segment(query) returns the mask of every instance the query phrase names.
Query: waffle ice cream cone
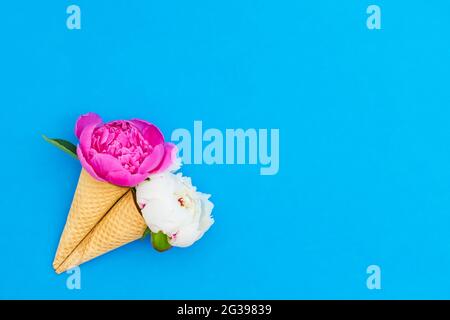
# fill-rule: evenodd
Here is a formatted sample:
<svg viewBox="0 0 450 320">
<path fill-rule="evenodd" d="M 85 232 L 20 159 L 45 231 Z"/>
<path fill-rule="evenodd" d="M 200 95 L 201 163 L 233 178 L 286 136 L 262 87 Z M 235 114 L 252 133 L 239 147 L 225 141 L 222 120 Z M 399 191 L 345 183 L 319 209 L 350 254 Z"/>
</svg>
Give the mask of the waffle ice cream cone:
<svg viewBox="0 0 450 320">
<path fill-rule="evenodd" d="M 95 180 L 83 169 L 81 173 L 72 204 L 53 264 L 53 267 L 58 274 L 130 242 L 140 238 L 146 229 L 146 224 L 136 206 L 131 189 L 116 186 Z"/>
</svg>

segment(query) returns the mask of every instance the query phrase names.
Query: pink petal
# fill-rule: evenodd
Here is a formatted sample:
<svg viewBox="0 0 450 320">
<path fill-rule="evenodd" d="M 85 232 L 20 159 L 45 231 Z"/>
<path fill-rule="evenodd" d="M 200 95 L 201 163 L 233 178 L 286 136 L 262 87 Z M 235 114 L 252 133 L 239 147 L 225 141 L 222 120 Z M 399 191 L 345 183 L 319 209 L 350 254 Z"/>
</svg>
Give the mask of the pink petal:
<svg viewBox="0 0 450 320">
<path fill-rule="evenodd" d="M 85 126 L 81 133 L 79 137 L 79 146 L 85 156 L 86 156 L 90 155 L 88 153 L 90 149 L 91 151 L 92 141 L 92 137 L 93 133 L 96 128 L 97 125 L 93 123 L 89 124 L 90 125 Z"/>
<path fill-rule="evenodd" d="M 164 156 L 159 166 L 154 170 L 150 173 L 158 173 L 163 172 L 167 169 L 173 164 L 176 159 L 177 153 L 178 152 L 177 148 L 174 144 L 170 143 L 165 143 L 164 145 L 165 149 Z"/>
<path fill-rule="evenodd" d="M 136 127 L 136 129 L 137 127 L 145 139 L 150 145 L 154 146 L 165 143 L 164 142 L 164 137 L 162 133 L 159 129 L 159 128 L 152 124 L 146 121 L 138 119 L 134 119 L 129 121 Z"/>
<path fill-rule="evenodd" d="M 144 160 L 141 164 L 138 171 L 141 174 L 148 174 L 151 172 L 160 165 L 164 157 L 165 151 L 164 144 L 160 144 L 156 146 L 155 146 L 152 153 L 144 159 Z"/>
<path fill-rule="evenodd" d="M 147 175 L 135 174 L 131 174 L 127 169 L 123 168 L 119 160 L 108 154 L 95 153 L 91 160 L 91 164 L 98 176 L 102 177 L 107 181 L 115 185 L 127 187 L 133 187 L 142 182 L 147 178 Z"/>
<path fill-rule="evenodd" d="M 81 134 L 84 129 L 89 126 L 96 126 L 101 123 L 102 123 L 102 120 L 100 116 L 94 113 L 88 113 L 79 117 L 76 123 L 75 128 L 75 134 L 79 140 L 81 135 Z"/>
<path fill-rule="evenodd" d="M 79 145 L 77 147 L 77 154 L 83 168 L 95 179 L 101 181 L 105 181 L 104 179 L 100 178 L 92 167 L 86 160 L 83 154 Z"/>
<path fill-rule="evenodd" d="M 126 170 L 122 171 L 113 171 L 109 173 L 107 177 L 107 181 L 116 185 L 126 187 L 134 187 L 145 180 L 147 177 L 147 175 L 135 174 L 131 174 Z"/>
<path fill-rule="evenodd" d="M 107 181 L 107 176 L 110 172 L 117 171 L 126 171 L 122 166 L 119 160 L 108 154 L 102 153 L 94 153 L 94 154 L 90 161 L 91 166 L 93 167 L 98 176 L 103 177 Z"/>
</svg>

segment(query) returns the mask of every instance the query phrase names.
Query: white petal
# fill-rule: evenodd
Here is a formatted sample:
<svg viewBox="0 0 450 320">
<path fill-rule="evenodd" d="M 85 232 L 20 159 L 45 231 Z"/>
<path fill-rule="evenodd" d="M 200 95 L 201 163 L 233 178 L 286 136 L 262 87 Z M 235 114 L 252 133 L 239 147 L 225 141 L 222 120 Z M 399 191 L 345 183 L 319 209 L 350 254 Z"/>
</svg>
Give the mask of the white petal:
<svg viewBox="0 0 450 320">
<path fill-rule="evenodd" d="M 185 210 L 180 207 L 177 201 L 172 198 L 166 198 L 162 199 L 154 199 L 148 203 L 142 211 L 144 219 L 149 227 L 153 225 L 154 229 L 158 229 L 162 231 L 167 234 L 170 234 L 176 232 L 180 226 L 191 223 L 191 215 Z"/>
<path fill-rule="evenodd" d="M 167 171 L 170 172 L 174 173 L 180 169 L 182 165 L 182 159 L 178 157 L 176 157 L 175 161 L 168 167 Z"/>
<path fill-rule="evenodd" d="M 194 242 L 198 240 L 201 235 L 199 231 L 197 229 L 195 224 L 191 224 L 191 225 L 184 226 L 183 228 L 179 229 L 174 238 L 170 239 L 169 238 L 169 242 L 172 246 L 179 247 L 186 247 L 191 246 Z"/>
<path fill-rule="evenodd" d="M 145 181 L 136 187 L 136 194 L 138 202 L 146 202 L 152 199 L 157 198 L 164 198 L 170 196 L 173 192 L 175 190 L 176 182 L 171 174 L 159 174 L 151 177 L 149 181 Z"/>
</svg>

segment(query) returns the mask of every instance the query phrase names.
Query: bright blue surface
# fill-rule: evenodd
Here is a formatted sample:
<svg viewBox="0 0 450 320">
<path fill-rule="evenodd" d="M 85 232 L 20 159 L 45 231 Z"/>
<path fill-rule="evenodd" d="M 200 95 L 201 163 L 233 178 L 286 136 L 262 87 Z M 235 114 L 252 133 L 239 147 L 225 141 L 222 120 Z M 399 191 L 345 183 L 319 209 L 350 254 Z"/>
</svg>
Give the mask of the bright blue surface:
<svg viewBox="0 0 450 320">
<path fill-rule="evenodd" d="M 190 298 L 282 298 L 286 299 L 315 298 L 450 298 L 450 86 L 448 1 L 361 1 L 357 0 L 283 1 L 79 1 L 11 1 L 0 6 L 0 106 L 2 138 L 0 219 L 0 298 Z M 74 140 L 73 126 L 77 116 L 88 111 L 95 111 L 107 120 L 138 117 L 157 123 L 168 137 L 174 128 L 192 128 L 194 120 L 202 120 L 205 128 L 280 128 L 280 173 L 274 176 L 260 176 L 257 166 L 186 166 L 183 170 L 201 190 L 214 195 L 216 225 L 195 246 L 159 254 L 146 242 L 138 241 L 82 266 L 82 290 L 66 289 L 67 274 L 56 275 L 50 267 L 76 185 L 80 164 L 42 141 L 41 134 Z M 372 32 L 366 28 L 366 7 L 374 2 L 382 7 L 382 30 Z M 66 29 L 66 7 L 74 2 L 82 9 L 82 30 Z M 382 268 L 382 291 L 366 289 L 366 268 L 373 263 Z"/>
</svg>

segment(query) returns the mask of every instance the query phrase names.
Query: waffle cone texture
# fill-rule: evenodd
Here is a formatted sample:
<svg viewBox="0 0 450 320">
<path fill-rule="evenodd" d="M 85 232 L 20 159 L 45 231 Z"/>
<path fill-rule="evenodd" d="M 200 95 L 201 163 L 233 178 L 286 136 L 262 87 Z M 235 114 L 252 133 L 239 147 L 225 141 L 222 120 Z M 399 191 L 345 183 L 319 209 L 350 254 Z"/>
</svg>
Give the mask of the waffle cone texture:
<svg viewBox="0 0 450 320">
<path fill-rule="evenodd" d="M 108 183 L 98 181 L 91 177 L 86 171 L 82 169 L 69 213 L 59 244 L 53 264 L 53 267 L 58 274 L 142 237 L 144 232 L 147 227 L 141 214 L 136 206 L 133 194 L 130 188 L 119 187 Z"/>
</svg>

